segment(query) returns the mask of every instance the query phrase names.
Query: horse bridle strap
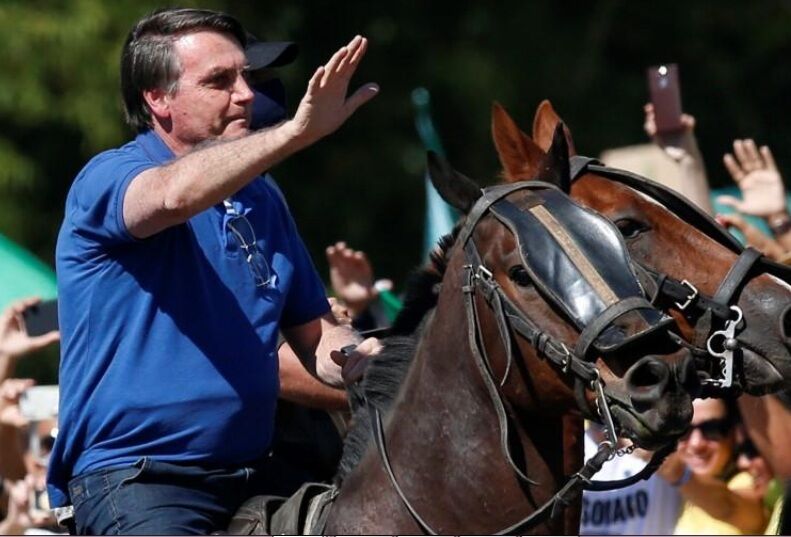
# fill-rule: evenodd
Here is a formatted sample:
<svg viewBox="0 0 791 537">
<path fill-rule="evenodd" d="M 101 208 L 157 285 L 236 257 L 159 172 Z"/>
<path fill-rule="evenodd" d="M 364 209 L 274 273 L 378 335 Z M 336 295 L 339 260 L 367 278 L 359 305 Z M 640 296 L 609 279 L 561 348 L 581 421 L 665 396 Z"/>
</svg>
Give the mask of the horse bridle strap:
<svg viewBox="0 0 791 537">
<path fill-rule="evenodd" d="M 642 176 L 629 171 L 606 166 L 596 159 L 590 157 L 575 155 L 570 158 L 571 181 L 574 182 L 587 172 L 601 175 L 631 188 L 648 196 L 652 199 L 660 203 L 682 220 L 690 224 L 709 237 L 738 255 L 742 253 L 745 249 L 740 242 L 707 214 L 688 200 L 668 187 Z M 791 276 L 791 267 L 774 261 L 761 254 L 757 262 L 758 270 L 763 273 L 771 274 L 787 282 Z"/>
<path fill-rule="evenodd" d="M 680 282 L 665 274 L 658 273 L 646 267 L 640 267 L 653 278 L 656 286 L 651 302 L 655 303 L 661 298 L 668 298 L 687 316 L 693 311 L 699 311 L 703 314 L 696 320 L 694 341 L 690 349 L 697 355 L 710 355 L 720 358 L 722 379 L 707 379 L 707 384 L 720 388 L 733 388 L 734 352 L 738 352 L 738 348 L 724 348 L 719 352 L 711 352 L 712 344 L 725 333 L 735 342 L 735 332 L 740 327 L 733 315 L 741 321 L 742 311 L 735 304 L 738 292 L 754 274 L 767 273 L 787 281 L 791 276 L 791 269 L 787 266 L 774 262 L 753 248 L 745 248 L 729 233 L 712 218 L 682 196 L 665 186 L 632 172 L 606 167 L 594 158 L 573 155 L 570 159 L 571 181 L 575 181 L 587 172 L 595 173 L 631 188 L 646 195 L 660 203 L 677 216 L 739 256 L 719 285 L 713 297 L 704 296 L 692 283 L 685 280 Z M 713 325 L 715 316 L 725 327 L 717 332 Z"/>
</svg>

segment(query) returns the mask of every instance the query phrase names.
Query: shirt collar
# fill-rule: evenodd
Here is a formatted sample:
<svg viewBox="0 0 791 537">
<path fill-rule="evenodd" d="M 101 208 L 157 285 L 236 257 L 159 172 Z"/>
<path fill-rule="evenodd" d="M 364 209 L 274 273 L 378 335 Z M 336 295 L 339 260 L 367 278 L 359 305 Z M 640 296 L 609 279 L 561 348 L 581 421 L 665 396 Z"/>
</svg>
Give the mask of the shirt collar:
<svg viewBox="0 0 791 537">
<path fill-rule="evenodd" d="M 163 164 L 174 159 L 176 157 L 170 149 L 153 129 L 149 129 L 137 135 L 136 141 L 151 160 L 158 164 Z"/>
</svg>

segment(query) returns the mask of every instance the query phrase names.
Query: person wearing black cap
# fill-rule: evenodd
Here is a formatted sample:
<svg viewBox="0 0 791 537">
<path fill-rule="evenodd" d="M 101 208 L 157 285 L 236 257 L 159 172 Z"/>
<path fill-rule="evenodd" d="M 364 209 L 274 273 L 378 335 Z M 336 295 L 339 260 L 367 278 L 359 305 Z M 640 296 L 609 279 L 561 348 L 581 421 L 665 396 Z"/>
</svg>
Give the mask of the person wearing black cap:
<svg viewBox="0 0 791 537">
<path fill-rule="evenodd" d="M 131 31 L 121 53 L 121 87 L 127 122 L 138 135 L 131 143 L 96 155 L 77 176 L 68 195 L 56 255 L 62 348 L 60 375 L 60 432 L 51 455 L 48 479 L 49 500 L 62 519 L 72 515 L 76 532 L 91 534 L 206 534 L 223 529 L 237 506 L 250 495 L 269 491 L 267 459 L 278 387 L 277 339 L 279 330 L 310 372 L 334 387 L 361 374 L 367 356 L 378 349 L 376 340 L 364 340 L 333 318 L 319 279 L 282 197 L 266 173 L 274 165 L 332 133 L 379 90 L 375 84 L 366 84 L 347 97 L 349 82 L 366 52 L 367 39 L 357 36 L 314 72 L 293 117 L 267 129 L 250 130 L 253 93 L 245 78 L 250 63 L 279 61 L 290 47 L 263 43 L 251 47 L 249 60 L 244 53 L 248 37 L 239 22 L 226 14 L 198 9 L 164 9 L 143 18 Z M 335 350 L 354 343 L 359 347 L 348 358 Z"/>
</svg>

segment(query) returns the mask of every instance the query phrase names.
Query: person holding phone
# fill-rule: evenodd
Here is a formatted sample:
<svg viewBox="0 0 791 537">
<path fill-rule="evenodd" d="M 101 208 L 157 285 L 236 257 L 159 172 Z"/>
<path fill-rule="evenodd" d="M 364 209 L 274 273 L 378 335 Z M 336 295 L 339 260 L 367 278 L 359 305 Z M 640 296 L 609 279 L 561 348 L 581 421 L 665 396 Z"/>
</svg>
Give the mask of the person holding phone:
<svg viewBox="0 0 791 537">
<path fill-rule="evenodd" d="M 710 189 L 703 158 L 700 152 L 694 132 L 696 121 L 694 117 L 688 114 L 682 114 L 681 119 L 682 130 L 669 133 L 657 130 L 655 120 L 655 109 L 653 103 L 649 103 L 644 106 L 644 130 L 649 137 L 678 167 L 679 178 L 678 187 L 679 192 L 707 213 L 712 214 L 713 210 L 710 199 Z"/>
<path fill-rule="evenodd" d="M 56 330 L 46 330 L 39 335 L 30 335 L 26 321 L 41 302 L 38 297 L 30 297 L 13 302 L 0 315 L 0 487 L 4 501 L 7 501 L 6 516 L 0 523 L 0 534 L 21 534 L 33 528 L 48 528 L 54 531 L 54 520 L 49 512 L 38 511 L 30 501 L 35 489 L 40 491 L 39 497 L 43 499 L 44 468 L 34 469 L 27 444 L 30 421 L 20 409 L 19 400 L 34 383 L 32 379 L 12 378 L 18 361 L 28 355 L 58 342 L 61 334 Z M 33 485 L 38 476 L 38 487 Z"/>
<path fill-rule="evenodd" d="M 53 344 L 61 338 L 58 330 L 51 330 L 39 335 L 32 335 L 28 333 L 25 320 L 25 314 L 41 303 L 40 298 L 31 297 L 16 301 L 5 309 L 0 316 L 0 382 L 12 376 L 17 360 L 24 356 Z"/>
<path fill-rule="evenodd" d="M 367 39 L 357 35 L 314 72 L 293 117 L 273 126 L 254 131 L 250 127 L 254 94 L 247 82 L 247 66 L 253 63 L 242 24 L 228 14 L 200 9 L 167 8 L 142 18 L 129 33 L 121 54 L 121 87 L 127 122 L 137 134 L 133 141 L 95 156 L 72 183 L 56 250 L 62 347 L 60 371 L 60 430 L 52 452 L 48 480 L 50 503 L 68 517 L 70 503 L 77 533 L 204 534 L 222 530 L 244 499 L 268 491 L 268 458 L 279 386 L 277 347 L 279 331 L 308 371 L 323 382 L 338 387 L 359 376 L 379 343 L 363 339 L 332 316 L 323 287 L 282 195 L 267 172 L 277 164 L 334 132 L 379 90 L 369 83 L 347 96 L 351 79 L 367 51 Z M 350 344 L 360 344 L 350 358 L 336 351 Z M 277 54 L 279 47 L 263 47 L 264 52 Z"/>
</svg>

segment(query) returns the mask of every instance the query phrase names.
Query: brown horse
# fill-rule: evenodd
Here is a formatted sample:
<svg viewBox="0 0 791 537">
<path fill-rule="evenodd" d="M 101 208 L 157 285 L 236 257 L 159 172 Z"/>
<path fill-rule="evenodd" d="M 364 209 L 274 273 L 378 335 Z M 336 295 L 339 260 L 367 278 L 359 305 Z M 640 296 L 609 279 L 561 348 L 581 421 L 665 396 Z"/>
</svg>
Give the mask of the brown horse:
<svg viewBox="0 0 791 537">
<path fill-rule="evenodd" d="M 423 320 L 416 343 L 406 345 L 410 359 L 394 360 L 388 344 L 367 370 L 364 384 L 368 405 L 386 415 L 381 422 L 375 413 L 369 427 L 364 408 L 357 413 L 337 481 L 338 489 L 323 534 L 412 534 L 424 532 L 489 534 L 500 531 L 508 533 L 577 534 L 580 508 L 574 493 L 583 485 L 579 475 L 566 480 L 582 467 L 582 413 L 588 413 L 643 445 L 656 447 L 684 432 L 691 416 L 689 391 L 695 392 L 698 382 L 687 352 L 653 356 L 669 344 L 667 317 L 647 307 L 618 230 L 604 218 L 580 207 L 548 184 L 532 189 L 528 183 L 484 190 L 437 160 L 430 162 L 431 178 L 442 196 L 468 216 L 434 261 L 434 268 L 423 275 L 421 290 L 409 298 L 403 316 L 413 303 L 424 303 L 422 313 L 436 303 Z M 566 143 L 559 143 L 554 152 L 556 165 L 538 175 L 541 180 L 557 182 L 557 174 L 568 174 Z M 404 364 L 404 379 L 391 378 L 393 363 Z M 562 517 L 549 517 L 551 507 L 562 507 L 570 505 Z M 596 305 L 608 288 L 613 294 L 608 306 Z M 378 442 L 378 451 L 370 442 L 371 431 Z M 588 477 L 593 467 L 588 464 L 582 474 Z"/>
<path fill-rule="evenodd" d="M 744 252 L 723 229 L 684 200 L 651 182 L 628 173 L 599 166 L 584 166 L 585 159 L 577 157 L 582 164 L 571 187 L 571 196 L 580 203 L 597 211 L 615 223 L 623 234 L 632 257 L 653 276 L 654 283 L 661 276 L 659 290 L 671 289 L 676 292 L 674 299 L 658 293 L 656 303 L 674 316 L 686 340 L 695 345 L 703 355 L 712 353 L 724 363 L 724 357 L 736 349 L 741 350 L 743 360 L 735 360 L 732 365 L 735 387 L 757 395 L 791 386 L 791 289 L 788 270 L 766 262 L 749 250 Z M 532 137 L 523 132 L 499 104 L 493 106 L 492 133 L 506 181 L 533 179 L 546 165 L 553 134 L 562 122 L 548 101 L 539 104 L 534 120 Z M 572 155 L 574 146 L 569 130 L 563 127 Z M 680 218 L 670 208 L 685 218 Z"/>
</svg>

